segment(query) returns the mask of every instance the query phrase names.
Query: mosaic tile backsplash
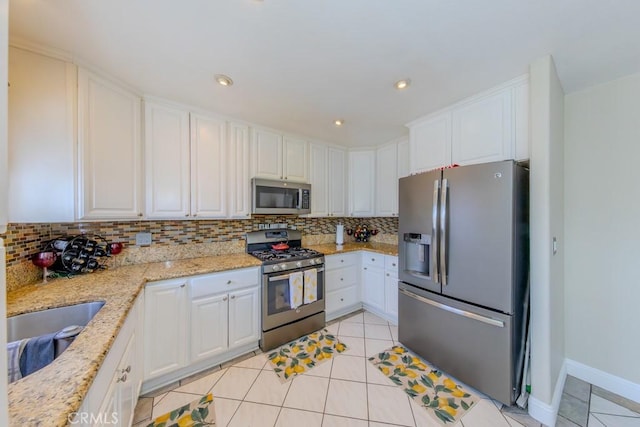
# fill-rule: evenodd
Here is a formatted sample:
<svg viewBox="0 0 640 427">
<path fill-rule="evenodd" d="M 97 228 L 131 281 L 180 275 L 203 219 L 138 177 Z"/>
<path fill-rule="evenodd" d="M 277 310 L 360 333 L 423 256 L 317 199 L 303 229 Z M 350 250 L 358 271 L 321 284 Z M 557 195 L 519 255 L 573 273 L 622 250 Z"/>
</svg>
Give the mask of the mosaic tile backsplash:
<svg viewBox="0 0 640 427">
<path fill-rule="evenodd" d="M 345 224 L 345 228 L 354 228 L 358 224 L 365 224 L 380 231 L 375 240 L 383 241 L 396 238 L 398 224 L 398 218 L 306 218 L 291 216 L 256 215 L 247 220 L 133 221 L 119 221 L 36 224 L 9 224 L 7 232 L 4 236 L 7 249 L 7 267 L 14 266 L 29 260 L 32 255 L 40 250 L 47 241 L 62 235 L 74 235 L 86 233 L 97 234 L 111 241 L 123 242 L 128 247 L 135 247 L 135 234 L 139 232 L 151 232 L 153 241 L 151 247 L 167 250 L 173 245 L 199 245 L 213 243 L 230 242 L 235 251 L 243 250 L 245 232 L 259 230 L 259 224 L 285 224 L 289 227 L 294 226 L 308 237 L 335 234 L 335 225 L 340 222 Z M 344 236 L 347 241 L 351 240 L 350 236 Z"/>
</svg>

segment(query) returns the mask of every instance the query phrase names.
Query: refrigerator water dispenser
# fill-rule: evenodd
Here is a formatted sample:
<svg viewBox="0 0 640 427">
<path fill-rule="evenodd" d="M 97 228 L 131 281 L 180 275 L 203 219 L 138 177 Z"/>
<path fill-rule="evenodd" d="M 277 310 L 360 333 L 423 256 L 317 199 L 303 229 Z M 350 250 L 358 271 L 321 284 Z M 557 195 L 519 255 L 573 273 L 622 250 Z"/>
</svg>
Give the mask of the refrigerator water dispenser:
<svg viewBox="0 0 640 427">
<path fill-rule="evenodd" d="M 404 233 L 403 237 L 404 251 L 405 256 L 404 260 L 405 262 L 402 267 L 407 273 L 428 278 L 430 277 L 430 257 L 431 235 L 415 233 Z"/>
</svg>

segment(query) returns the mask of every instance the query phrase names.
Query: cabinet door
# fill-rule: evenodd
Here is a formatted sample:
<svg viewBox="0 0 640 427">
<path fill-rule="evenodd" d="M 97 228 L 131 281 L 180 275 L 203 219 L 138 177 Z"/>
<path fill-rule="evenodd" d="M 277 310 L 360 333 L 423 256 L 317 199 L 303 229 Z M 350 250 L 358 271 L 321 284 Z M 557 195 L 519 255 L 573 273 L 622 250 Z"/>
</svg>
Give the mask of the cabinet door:
<svg viewBox="0 0 640 427">
<path fill-rule="evenodd" d="M 140 115 L 141 103 L 140 98 L 115 85 L 84 70 L 79 68 L 78 79 L 79 160 L 80 159 L 78 183 L 79 193 L 78 198 L 79 204 L 78 215 L 80 219 L 118 219 L 137 218 L 142 215 L 141 202 L 141 185 L 142 181 L 140 127 Z"/>
<path fill-rule="evenodd" d="M 260 338 L 260 310 L 259 287 L 245 289 L 229 293 L 229 346 L 230 348 L 257 342 Z"/>
<path fill-rule="evenodd" d="M 145 328 L 144 333 L 145 379 L 156 377 L 173 371 L 185 366 L 186 362 L 187 325 L 186 308 L 186 279 L 181 279 L 148 284 L 145 289 Z"/>
<path fill-rule="evenodd" d="M 141 368 L 135 365 L 135 356 L 136 336 L 135 331 L 130 338 L 116 373 L 116 382 L 118 385 L 118 398 L 119 420 L 122 426 L 128 426 L 132 424 L 134 412 L 138 396 L 138 387 L 135 380 L 135 370 Z"/>
<path fill-rule="evenodd" d="M 249 168 L 250 164 L 249 151 L 249 130 L 248 126 L 234 123 L 228 123 L 229 142 L 228 147 L 229 151 L 228 160 L 229 170 L 227 188 L 229 196 L 229 216 L 233 218 L 246 218 L 250 216 L 251 209 L 250 202 L 251 193 L 250 184 L 250 173 Z"/>
<path fill-rule="evenodd" d="M 310 144 L 310 163 L 309 174 L 310 178 L 309 182 L 312 186 L 311 207 L 311 216 L 327 216 L 329 211 L 328 208 L 328 178 L 327 174 L 328 170 L 328 151 L 325 145 Z"/>
<path fill-rule="evenodd" d="M 497 161 L 511 158 L 513 140 L 512 127 L 512 88 L 457 108 L 453 111 L 453 127 L 452 156 L 453 162 L 461 165 Z"/>
<path fill-rule="evenodd" d="M 529 138 L 529 82 L 524 83 L 515 87 L 513 95 L 514 97 L 514 135 L 515 139 L 514 158 L 517 160 L 524 160 L 529 159 L 530 155 Z"/>
<path fill-rule="evenodd" d="M 385 311 L 385 291 L 384 270 L 380 268 L 368 266 L 364 266 L 362 272 L 362 288 L 363 302 L 373 308 L 381 311 Z"/>
<path fill-rule="evenodd" d="M 398 178 L 406 177 L 410 175 L 410 170 L 409 139 L 405 139 L 398 143 L 397 148 L 397 172 Z"/>
<path fill-rule="evenodd" d="M 145 162 L 146 214 L 147 218 L 182 218 L 189 215 L 190 168 L 189 112 L 180 109 L 151 102 L 145 102 Z"/>
<path fill-rule="evenodd" d="M 227 166 L 226 155 L 226 125 L 224 121 L 217 118 L 195 114 L 191 114 L 191 217 L 216 218 L 226 217 L 227 213 L 226 198 L 226 170 Z"/>
<path fill-rule="evenodd" d="M 0 127 L 3 131 L 0 135 L 0 171 L 4 171 L 0 175 L 0 200 L 3 200 L 0 204 L 0 235 L 5 233 L 8 220 L 7 196 L 8 192 L 8 175 L 6 172 L 8 169 L 8 145 L 6 131 L 3 130 L 8 129 L 8 87 L 3 84 L 0 87 Z M 3 1 L 2 5 L 3 11 L 0 15 L 0 42 L 0 82 L 9 81 L 8 74 L 8 1 Z M 5 396 L 6 388 L 6 382 L 0 386 L 0 392 Z M 0 415 L 0 424 L 7 419 L 6 415 Z M 2 247 L 2 243 L 0 238 L 0 250 Z M 4 279 L 0 276 L 0 280 Z"/>
<path fill-rule="evenodd" d="M 281 135 L 260 129 L 254 129 L 252 145 L 253 161 L 253 176 L 258 177 L 277 180 L 284 179 L 282 162 L 283 158 L 282 149 L 282 139 Z"/>
<path fill-rule="evenodd" d="M 8 131 L 9 150 L 8 167 L 0 165 L 0 170 L 8 172 L 9 179 L 8 202 L 1 197 L 0 210 L 8 209 L 8 218 L 11 223 L 56 222 L 73 222 L 75 218 L 75 137 L 73 129 L 76 122 L 75 105 L 76 101 L 77 73 L 75 66 L 60 60 L 12 47 L 9 50 L 9 124 L 0 128 Z M 4 151 L 0 156 L 3 161 L 7 158 Z"/>
<path fill-rule="evenodd" d="M 385 296 L 385 308 L 384 310 L 387 315 L 397 321 L 398 315 L 398 278 L 391 272 L 386 271 L 385 274 L 384 290 Z"/>
<path fill-rule="evenodd" d="M 345 195 L 346 181 L 346 154 L 345 150 L 332 147 L 328 149 L 328 208 L 329 216 L 337 216 L 339 217 L 346 216 L 346 199 Z M 314 191 L 312 187 L 312 197 Z"/>
<path fill-rule="evenodd" d="M 119 388 L 118 379 L 120 376 L 118 370 L 112 378 L 103 401 L 98 411 L 94 415 L 96 419 L 91 421 L 91 427 L 101 427 L 111 425 L 129 425 L 119 419 L 120 412 L 119 403 Z"/>
<path fill-rule="evenodd" d="M 397 165 L 397 144 L 390 144 L 377 149 L 376 158 L 376 216 L 397 216 L 398 206 L 398 188 Z"/>
<path fill-rule="evenodd" d="M 285 137 L 283 140 L 283 152 L 284 156 L 283 163 L 283 173 L 284 179 L 299 182 L 308 182 L 308 142 L 306 141 Z"/>
<path fill-rule="evenodd" d="M 451 164 L 451 113 L 449 112 L 432 117 L 425 121 L 411 126 L 410 129 L 410 173 L 418 173 L 445 166 Z"/>
<path fill-rule="evenodd" d="M 191 363 L 198 361 L 227 350 L 228 344 L 228 293 L 195 299 L 191 301 L 190 321 L 191 341 L 191 352 L 190 359 Z"/>
<path fill-rule="evenodd" d="M 374 216 L 375 207 L 374 205 L 375 183 L 375 150 L 367 150 L 365 151 L 355 151 L 349 152 L 349 198 L 350 208 L 349 212 L 350 216 L 358 216 L 362 217 L 369 216 Z"/>
</svg>

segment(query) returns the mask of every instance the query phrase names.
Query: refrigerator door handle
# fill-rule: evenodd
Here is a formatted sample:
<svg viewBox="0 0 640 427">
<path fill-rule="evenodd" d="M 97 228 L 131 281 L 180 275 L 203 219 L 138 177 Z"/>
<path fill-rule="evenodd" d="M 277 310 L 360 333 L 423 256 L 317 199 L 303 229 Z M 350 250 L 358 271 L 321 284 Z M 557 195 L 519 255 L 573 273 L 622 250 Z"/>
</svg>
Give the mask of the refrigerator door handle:
<svg viewBox="0 0 640 427">
<path fill-rule="evenodd" d="M 448 238 L 447 233 L 447 221 L 448 189 L 448 179 L 443 179 L 442 181 L 440 207 L 440 226 L 439 243 L 440 249 L 439 253 L 440 261 L 440 278 L 442 285 L 446 286 L 447 284 L 447 243 Z"/>
<path fill-rule="evenodd" d="M 475 320 L 494 326 L 502 328 L 505 326 L 504 322 L 495 319 L 452 307 L 426 298 L 412 292 L 408 291 L 405 289 L 399 289 L 399 292 L 409 297 L 430 305 L 449 312 Z"/>
<path fill-rule="evenodd" d="M 432 237 L 430 247 L 430 263 L 429 267 L 433 282 L 436 284 L 440 284 L 439 272 L 437 267 L 438 241 L 438 198 L 440 190 L 440 184 L 439 180 L 434 180 L 433 197 L 432 226 Z"/>
</svg>

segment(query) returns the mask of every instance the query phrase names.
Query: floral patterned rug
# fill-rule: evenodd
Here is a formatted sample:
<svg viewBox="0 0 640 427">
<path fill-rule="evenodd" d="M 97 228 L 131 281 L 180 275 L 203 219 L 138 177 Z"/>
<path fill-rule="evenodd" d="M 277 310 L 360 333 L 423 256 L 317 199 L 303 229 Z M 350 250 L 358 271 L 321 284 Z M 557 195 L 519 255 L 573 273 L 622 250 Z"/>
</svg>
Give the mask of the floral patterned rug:
<svg viewBox="0 0 640 427">
<path fill-rule="evenodd" d="M 194 427 L 215 426 L 215 411 L 213 405 L 213 398 L 212 394 L 207 394 L 201 398 L 179 408 L 169 412 L 153 420 L 147 427 Z"/>
<path fill-rule="evenodd" d="M 478 401 L 478 397 L 464 390 L 463 386 L 456 384 L 452 379 L 448 378 L 440 371 L 431 366 L 402 346 L 395 346 L 369 359 L 378 369 L 392 381 L 399 386 L 421 406 L 425 408 L 434 419 L 445 425 L 456 422 Z"/>
<path fill-rule="evenodd" d="M 286 382 L 295 376 L 301 374 L 326 361 L 332 358 L 335 353 L 341 353 L 347 350 L 347 346 L 339 340 L 327 330 L 323 329 L 295 340 L 280 347 L 269 353 L 268 358 L 274 370 L 282 382 Z"/>
</svg>

